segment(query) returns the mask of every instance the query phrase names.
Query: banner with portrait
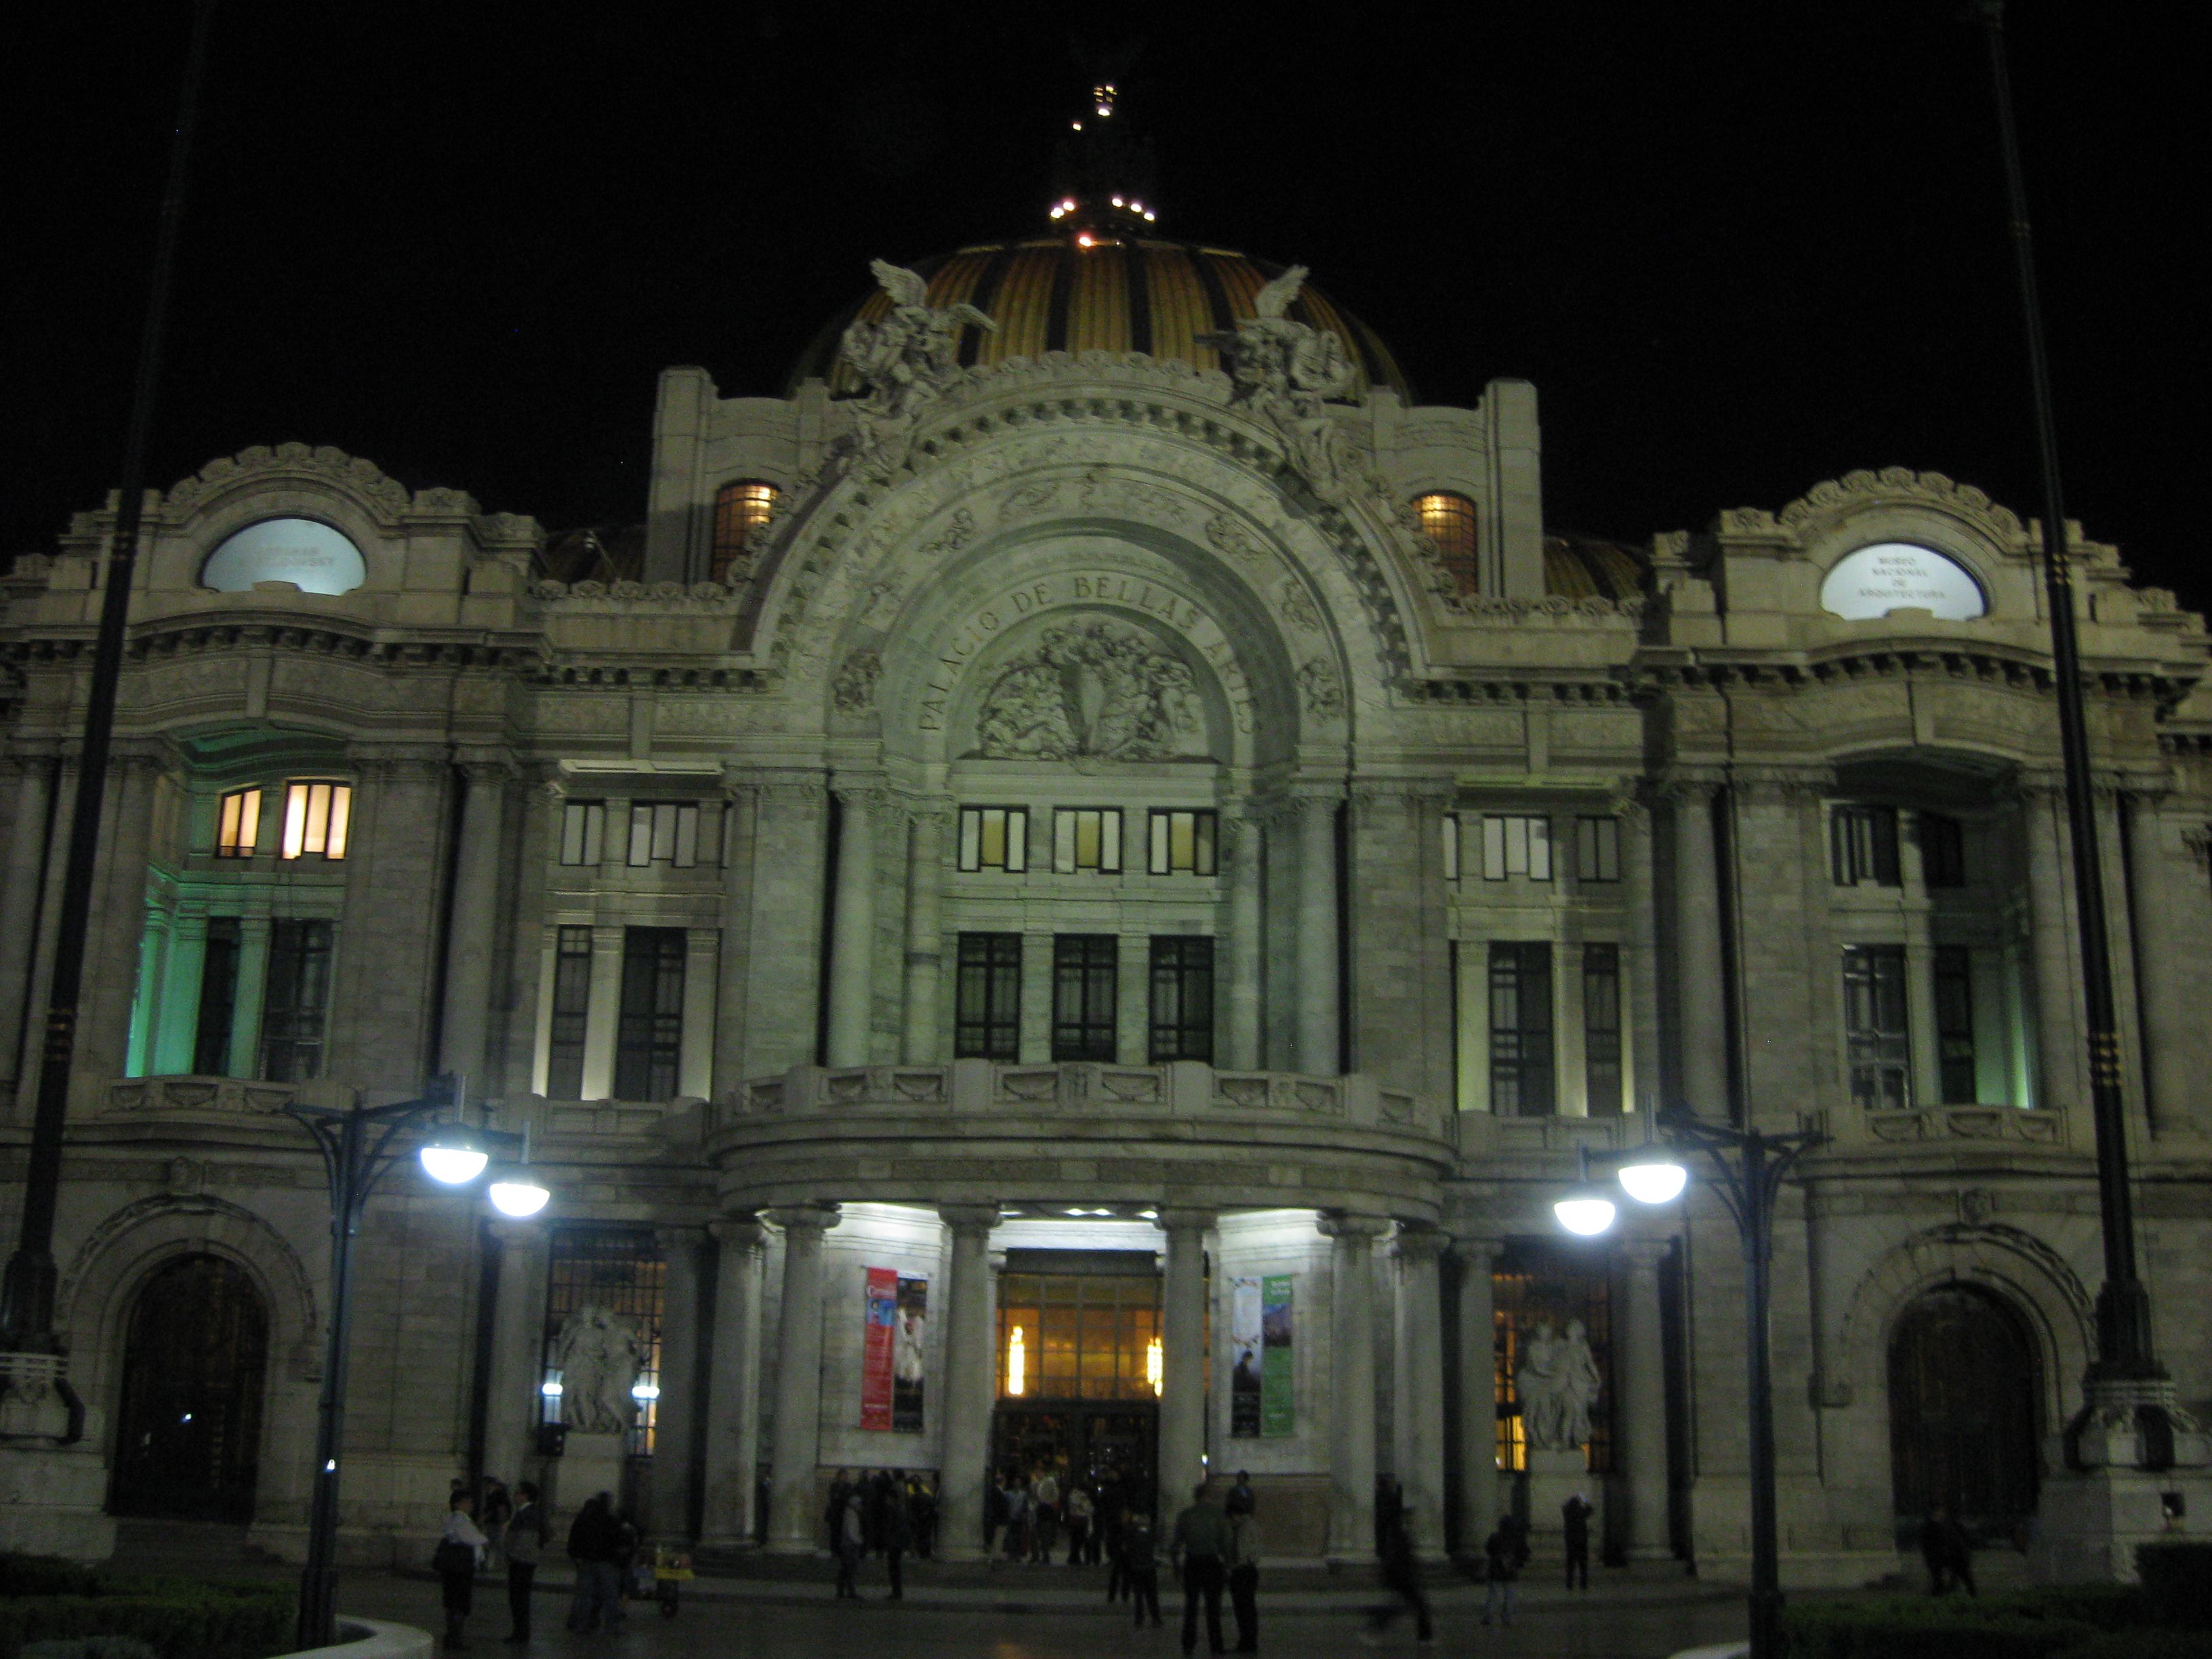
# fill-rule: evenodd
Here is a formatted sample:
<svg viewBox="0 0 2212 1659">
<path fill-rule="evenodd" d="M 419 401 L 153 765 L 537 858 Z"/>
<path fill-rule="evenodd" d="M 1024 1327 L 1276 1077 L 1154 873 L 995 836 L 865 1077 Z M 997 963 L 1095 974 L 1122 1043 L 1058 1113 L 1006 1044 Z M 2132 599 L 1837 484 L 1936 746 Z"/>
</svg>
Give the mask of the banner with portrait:
<svg viewBox="0 0 2212 1659">
<path fill-rule="evenodd" d="M 921 1433 L 925 1423 L 927 1278 L 902 1275 L 895 1268 L 866 1268 L 864 1298 L 864 1331 L 860 1426 L 864 1430 Z"/>
</svg>

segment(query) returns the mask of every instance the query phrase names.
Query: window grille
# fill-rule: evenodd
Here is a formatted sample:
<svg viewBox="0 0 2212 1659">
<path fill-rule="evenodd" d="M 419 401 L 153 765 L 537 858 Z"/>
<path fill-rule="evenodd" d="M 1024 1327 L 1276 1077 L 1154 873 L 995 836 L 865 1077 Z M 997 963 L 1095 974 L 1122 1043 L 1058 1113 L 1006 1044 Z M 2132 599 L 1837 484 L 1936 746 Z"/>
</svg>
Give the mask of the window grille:
<svg viewBox="0 0 2212 1659">
<path fill-rule="evenodd" d="M 1111 1061 L 1116 1057 L 1118 941 L 1114 935 L 1062 935 L 1054 936 L 1054 981 L 1052 1056 L 1055 1061 L 1095 1060 Z"/>
<path fill-rule="evenodd" d="M 1209 877 L 1217 873 L 1218 817 L 1213 811 L 1153 810 L 1150 820 L 1150 872 L 1156 876 L 1182 872 Z"/>
<path fill-rule="evenodd" d="M 673 1098 L 678 1088 L 687 948 L 687 933 L 682 928 L 626 927 L 614 1085 L 616 1099 L 656 1103 Z"/>
<path fill-rule="evenodd" d="M 1207 936 L 1173 935 L 1152 939 L 1150 968 L 1151 992 L 1149 1058 L 1153 1064 L 1182 1060 L 1212 1062 L 1213 1056 L 1213 1001 L 1214 941 Z"/>
<path fill-rule="evenodd" d="M 1012 1062 L 1018 1059 L 1022 937 L 1019 933 L 963 933 L 958 936 L 956 1006 L 955 1056 Z"/>
<path fill-rule="evenodd" d="M 1528 1341 L 1540 1324 L 1547 1324 L 1556 1337 L 1571 1320 L 1581 1320 L 1601 1379 L 1600 1395 L 1592 1410 L 1586 1467 L 1593 1474 L 1610 1473 L 1614 1466 L 1613 1406 L 1614 1396 L 1608 1282 L 1604 1257 L 1534 1240 L 1514 1240 L 1501 1255 L 1492 1274 L 1497 1467 L 1502 1471 L 1522 1472 L 1527 1469 L 1527 1448 L 1516 1380 Z"/>
<path fill-rule="evenodd" d="M 269 1082 L 299 1082 L 320 1076 L 328 1005 L 333 926 L 329 921 L 279 919 L 270 922 L 260 1048 L 260 1077 Z"/>
<path fill-rule="evenodd" d="M 232 1031 L 235 1013 L 237 981 L 241 945 L 240 922 L 236 917 L 211 917 L 207 920 L 195 1033 L 192 1073 L 204 1076 L 228 1076 Z"/>
<path fill-rule="evenodd" d="M 546 1092 L 549 1098 L 572 1100 L 581 1098 L 593 946 L 592 930 L 589 926 L 564 926 L 558 929 L 550 1027 Z"/>
<path fill-rule="evenodd" d="M 1582 883 L 1617 883 L 1621 879 L 1619 819 L 1610 816 L 1580 816 L 1576 819 L 1577 878 Z"/>
<path fill-rule="evenodd" d="M 1549 817 L 1540 816 L 1513 815 L 1486 815 L 1483 819 L 1483 878 L 1498 882 L 1516 876 L 1536 881 L 1552 880 L 1552 854 Z"/>
<path fill-rule="evenodd" d="M 263 791 L 258 787 L 223 793 L 220 801 L 216 851 L 218 857 L 246 858 L 252 856 L 258 849 Z"/>
<path fill-rule="evenodd" d="M 1490 1073 L 1492 1111 L 1501 1116 L 1547 1116 L 1555 1112 L 1551 947 L 1547 942 L 1492 942 L 1489 957 Z"/>
<path fill-rule="evenodd" d="M 1896 886 L 1900 884 L 1897 812 L 1888 806 L 1837 806 L 1832 812 L 1832 849 L 1835 884 Z"/>
<path fill-rule="evenodd" d="M 1843 948 L 1847 1060 L 1852 1097 L 1856 1103 L 1869 1109 L 1903 1110 L 1912 1106 L 1904 951 L 1897 945 L 1848 945 Z"/>
<path fill-rule="evenodd" d="M 543 1334 L 540 1422 L 563 1422 L 558 1338 L 568 1318 L 580 1308 L 596 1305 L 626 1321 L 637 1334 L 644 1358 L 633 1394 L 637 1406 L 629 1449 L 632 1455 L 650 1455 L 653 1449 L 666 1268 L 651 1230 L 617 1227 L 555 1227 L 550 1242 L 545 1322 Z"/>
<path fill-rule="evenodd" d="M 1119 809 L 1081 808 L 1058 808 L 1054 812 L 1054 870 L 1059 873 L 1082 872 L 1117 873 L 1122 869 L 1121 813 Z"/>
<path fill-rule="evenodd" d="M 989 869 L 1017 873 L 1026 872 L 1027 811 L 1020 807 L 963 807 L 960 816 L 959 869 L 964 872 Z"/>
<path fill-rule="evenodd" d="M 1942 1097 L 1945 1103 L 1972 1104 L 1978 1102 L 1979 1093 L 1975 1036 L 1971 951 L 1963 946 L 1936 946 L 1934 955 L 1935 1009 Z"/>
<path fill-rule="evenodd" d="M 694 867 L 699 861 L 700 808 L 697 803 L 635 801 L 631 804 L 628 862 L 632 868 L 665 863 L 678 868 Z"/>
<path fill-rule="evenodd" d="M 286 860 L 316 855 L 335 861 L 346 857 L 349 830 L 351 786 L 342 782 L 294 780 L 287 784 L 280 855 Z"/>
<path fill-rule="evenodd" d="M 603 860 L 605 808 L 605 801 L 569 801 L 563 807 L 560 862 L 564 866 L 598 866 Z"/>
<path fill-rule="evenodd" d="M 1583 997 L 1586 1114 L 1593 1117 L 1619 1115 L 1623 1109 L 1622 980 L 1620 946 L 1609 944 L 1586 944 L 1583 948 Z"/>
<path fill-rule="evenodd" d="M 1473 594 L 1480 591 L 1478 519 L 1474 501 L 1457 493 L 1438 491 L 1425 494 L 1416 498 L 1413 507 L 1422 530 L 1437 546 L 1441 562 L 1461 594 Z"/>
<path fill-rule="evenodd" d="M 750 552 L 754 538 L 771 519 L 778 493 L 774 486 L 757 481 L 742 481 L 724 484 L 717 494 L 708 579 L 717 582 L 728 582 L 732 568 L 740 567 Z"/>
</svg>

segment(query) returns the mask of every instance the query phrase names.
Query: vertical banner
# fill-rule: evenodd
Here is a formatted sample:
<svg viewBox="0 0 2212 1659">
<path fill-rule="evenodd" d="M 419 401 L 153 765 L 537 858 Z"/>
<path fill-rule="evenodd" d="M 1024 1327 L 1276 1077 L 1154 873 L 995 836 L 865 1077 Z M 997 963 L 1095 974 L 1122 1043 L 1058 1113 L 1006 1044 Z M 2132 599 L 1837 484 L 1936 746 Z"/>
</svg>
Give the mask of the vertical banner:
<svg viewBox="0 0 2212 1659">
<path fill-rule="evenodd" d="M 1294 1433 L 1293 1294 L 1294 1275 L 1285 1274 L 1265 1277 L 1261 1285 L 1262 1347 L 1261 1361 L 1261 1432 L 1267 1437 L 1289 1437 Z"/>
<path fill-rule="evenodd" d="M 889 1431 L 893 1425 L 895 1349 L 896 1334 L 898 1276 L 894 1269 L 869 1267 L 866 1271 L 860 1427 L 864 1430 Z"/>
<path fill-rule="evenodd" d="M 924 1277 L 900 1276 L 896 1281 L 896 1325 L 895 1335 L 890 1426 L 896 1431 L 919 1433 L 925 1428 L 926 1340 L 928 1280 Z"/>
<path fill-rule="evenodd" d="M 1258 1437 L 1262 1432 L 1263 1398 L 1262 1282 L 1257 1278 L 1239 1277 L 1231 1279 L 1230 1340 L 1233 1356 L 1231 1379 L 1230 1432 L 1232 1437 Z"/>
</svg>

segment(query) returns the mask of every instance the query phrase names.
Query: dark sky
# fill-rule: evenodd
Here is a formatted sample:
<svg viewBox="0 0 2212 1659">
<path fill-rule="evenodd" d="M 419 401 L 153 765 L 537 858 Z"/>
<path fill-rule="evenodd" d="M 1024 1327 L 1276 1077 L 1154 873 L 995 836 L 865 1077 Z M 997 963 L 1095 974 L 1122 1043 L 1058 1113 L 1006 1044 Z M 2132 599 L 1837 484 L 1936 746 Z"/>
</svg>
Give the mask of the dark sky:
<svg viewBox="0 0 2212 1659">
<path fill-rule="evenodd" d="M 1466 402 L 1492 376 L 1527 376 L 1540 389 L 1548 520 L 1557 526 L 1638 538 L 1742 503 L 1775 507 L 1850 467 L 1902 464 L 1952 473 L 2033 513 L 2033 447 L 1981 40 L 1956 0 L 1298 7 L 891 6 L 732 1 L 712 7 L 225 3 L 219 20 L 151 477 L 162 484 L 245 445 L 303 439 L 364 454 L 411 485 L 448 484 L 557 526 L 641 517 L 654 374 L 669 362 L 704 363 L 727 393 L 777 392 L 791 359 L 830 313 L 866 288 L 871 255 L 902 261 L 1042 223 L 1051 149 L 1085 82 L 1070 38 L 1083 29 L 1143 42 L 1122 107 L 1155 136 L 1163 231 L 1312 266 L 1315 281 L 1385 335 L 1427 401 Z M 2208 380 L 2201 277 L 2180 251 L 2208 204 L 2201 53 L 2179 5 L 2014 0 L 2010 22 L 2056 368 L 2069 509 L 2152 579 L 2212 604 L 2197 551 L 2203 449 L 2181 415 Z M 113 481 L 186 6 L 53 7 L 4 70 L 7 336 L 0 390 L 9 427 L 0 551 L 39 546 Z"/>
</svg>

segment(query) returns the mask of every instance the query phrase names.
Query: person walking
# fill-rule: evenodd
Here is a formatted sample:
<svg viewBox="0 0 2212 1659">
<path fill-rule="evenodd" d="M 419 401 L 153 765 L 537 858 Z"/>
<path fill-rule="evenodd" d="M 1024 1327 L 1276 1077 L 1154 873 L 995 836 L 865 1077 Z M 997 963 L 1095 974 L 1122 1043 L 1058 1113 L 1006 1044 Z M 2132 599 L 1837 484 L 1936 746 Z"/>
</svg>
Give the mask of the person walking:
<svg viewBox="0 0 2212 1659">
<path fill-rule="evenodd" d="M 474 1521 L 475 1501 L 465 1488 L 450 1493 L 448 1511 L 433 1564 L 441 1583 L 441 1601 L 445 1617 L 444 1647 L 449 1650 L 465 1648 L 462 1628 L 472 1607 L 473 1582 L 489 1541 Z"/>
<path fill-rule="evenodd" d="M 1589 1588 L 1589 1522 L 1595 1509 L 1582 1492 L 1577 1491 L 1562 1504 L 1562 1510 L 1565 1557 L 1565 1587 L 1570 1592 L 1578 1587 L 1586 1592 Z"/>
<path fill-rule="evenodd" d="M 914 1546 L 915 1531 L 904 1481 L 892 1481 L 884 1491 L 877 1528 L 878 1545 L 884 1559 L 888 1583 L 888 1600 L 902 1600 L 902 1559 Z"/>
<path fill-rule="evenodd" d="M 1435 1641 L 1431 1607 L 1422 1587 L 1407 1522 L 1412 1510 L 1401 1504 L 1379 1550 L 1383 1584 L 1395 1599 L 1376 1607 L 1370 1613 L 1365 1632 L 1370 1644 L 1377 1639 L 1409 1608 L 1415 1615 L 1417 1639 L 1425 1645 Z"/>
<path fill-rule="evenodd" d="M 1133 1508 L 1127 1513 L 1121 1532 L 1120 1566 L 1126 1589 L 1133 1602 L 1135 1628 L 1145 1626 L 1148 1608 L 1152 1627 L 1158 1628 L 1162 1623 L 1158 1585 L 1156 1536 L 1149 1514 Z"/>
<path fill-rule="evenodd" d="M 994 1557 L 998 1532 L 1006 1524 L 1009 1507 L 1005 1476 L 998 1471 L 992 1471 L 985 1490 L 983 1508 L 984 1553 L 987 1561 Z"/>
<path fill-rule="evenodd" d="M 1486 1626 L 1502 1613 L 1502 1625 L 1510 1628 L 1513 1623 L 1514 1585 L 1527 1559 L 1526 1547 L 1512 1516 L 1501 1515 L 1497 1527 L 1485 1541 L 1486 1590 L 1482 1621 Z"/>
<path fill-rule="evenodd" d="M 1032 1520 L 1032 1496 L 1025 1476 L 1016 1475 L 1010 1480 L 1006 1493 L 1006 1557 L 1010 1562 L 1018 1563 L 1026 1559 Z"/>
<path fill-rule="evenodd" d="M 865 1552 L 866 1541 L 866 1520 L 861 1492 L 858 1487 L 848 1487 L 838 1526 L 836 1552 L 838 1568 L 836 1589 L 836 1600 L 860 1600 L 856 1581 L 857 1572 Z"/>
<path fill-rule="evenodd" d="M 618 1626 L 623 1613 L 617 1557 L 620 1546 L 620 1528 L 613 1513 L 611 1494 L 602 1492 L 587 1500 L 571 1524 L 565 1551 L 575 1566 L 576 1587 L 566 1626 L 571 1632 L 581 1633 L 602 1628 L 611 1631 Z"/>
<path fill-rule="evenodd" d="M 1227 1584 L 1237 1630 L 1237 1651 L 1246 1653 L 1258 1651 L 1258 1622 L 1256 1592 L 1261 1561 L 1261 1541 L 1254 1511 L 1247 1504 L 1228 1512 L 1228 1541 L 1225 1559 Z M 1232 1492 L 1231 1503 L 1238 1502 Z"/>
<path fill-rule="evenodd" d="M 1091 1537 L 1095 1506 L 1089 1487 L 1073 1484 L 1066 1497 L 1066 1528 L 1068 1542 L 1067 1565 L 1077 1566 L 1085 1563 Z"/>
<path fill-rule="evenodd" d="M 1030 1559 L 1033 1564 L 1049 1565 L 1057 1540 L 1060 1516 L 1061 1486 L 1051 1466 L 1042 1467 L 1032 1484 L 1030 1522 L 1033 1531 Z"/>
<path fill-rule="evenodd" d="M 506 1558 L 510 1632 L 504 1639 L 507 1644 L 522 1644 L 531 1640 L 532 1585 L 550 1530 L 536 1484 L 523 1480 L 514 1488 L 518 1504 L 503 1530 L 501 1543 Z"/>
<path fill-rule="evenodd" d="M 1186 1655 L 1195 1650 L 1200 1601 L 1204 1601 L 1209 1650 L 1216 1655 L 1225 1651 L 1221 1615 L 1228 1545 L 1228 1520 L 1218 1505 L 1210 1501 L 1206 1486 L 1203 1482 L 1194 1489 L 1193 1500 L 1176 1518 L 1171 1537 L 1170 1553 L 1185 1595 L 1181 1646 Z"/>
<path fill-rule="evenodd" d="M 1964 1588 L 1970 1596 L 1978 1596 L 1972 1574 L 1971 1540 L 1964 1527 L 1953 1517 L 1947 1505 L 1939 1504 L 1931 1507 L 1920 1529 L 1921 1549 L 1929 1577 L 1931 1595 L 1945 1595 L 1954 1583 Z"/>
<path fill-rule="evenodd" d="M 833 1478 L 827 1494 L 823 1514 L 823 1522 L 828 1547 L 833 1555 L 840 1550 L 843 1517 L 848 1499 L 854 1489 L 851 1470 L 840 1468 Z"/>
</svg>

